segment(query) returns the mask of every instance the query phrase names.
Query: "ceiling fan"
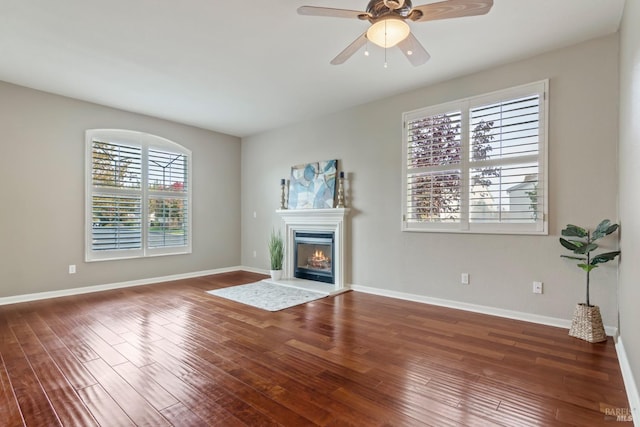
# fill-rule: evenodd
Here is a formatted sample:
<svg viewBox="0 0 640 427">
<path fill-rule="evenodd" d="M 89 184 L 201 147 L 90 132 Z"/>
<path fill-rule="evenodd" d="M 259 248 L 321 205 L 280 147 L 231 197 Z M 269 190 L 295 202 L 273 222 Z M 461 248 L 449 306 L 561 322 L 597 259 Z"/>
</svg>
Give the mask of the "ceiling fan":
<svg viewBox="0 0 640 427">
<path fill-rule="evenodd" d="M 330 63 L 334 65 L 342 64 L 364 45 L 369 41 L 386 49 L 397 45 L 415 67 L 426 63 L 431 57 L 415 36 L 411 33 L 409 25 L 404 21 L 408 20 L 419 22 L 480 15 L 488 13 L 493 4 L 493 0 L 449 0 L 413 7 L 411 0 L 370 0 L 365 11 L 308 6 L 302 6 L 298 8 L 298 14 L 303 15 L 351 18 L 370 21 L 371 25 L 367 31 L 361 35 L 334 58 Z"/>
</svg>

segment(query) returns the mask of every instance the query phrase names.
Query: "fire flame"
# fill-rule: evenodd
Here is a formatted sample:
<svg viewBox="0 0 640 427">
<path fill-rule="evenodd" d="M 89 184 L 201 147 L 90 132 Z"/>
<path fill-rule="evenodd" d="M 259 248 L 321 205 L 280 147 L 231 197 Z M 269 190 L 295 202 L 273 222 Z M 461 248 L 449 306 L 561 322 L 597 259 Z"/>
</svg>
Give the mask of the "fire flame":
<svg viewBox="0 0 640 427">
<path fill-rule="evenodd" d="M 316 250 L 313 255 L 312 258 L 314 261 L 328 261 L 328 259 L 325 255 L 321 250 Z"/>
</svg>

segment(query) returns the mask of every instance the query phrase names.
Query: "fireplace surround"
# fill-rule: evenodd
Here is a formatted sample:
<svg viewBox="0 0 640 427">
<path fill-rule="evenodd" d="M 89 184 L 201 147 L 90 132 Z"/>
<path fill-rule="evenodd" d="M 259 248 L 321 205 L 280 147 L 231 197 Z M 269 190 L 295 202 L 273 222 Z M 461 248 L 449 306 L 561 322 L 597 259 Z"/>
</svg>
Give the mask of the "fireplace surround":
<svg viewBox="0 0 640 427">
<path fill-rule="evenodd" d="M 346 261 L 346 255 L 347 221 L 350 210 L 349 208 L 333 208 L 329 209 L 301 209 L 293 210 L 283 209 L 275 211 L 283 219 L 284 227 L 283 233 L 285 248 L 283 267 L 283 280 L 288 282 L 295 281 L 295 285 L 303 285 L 307 282 L 314 286 L 324 286 L 328 288 L 330 293 L 338 293 L 347 290 L 345 265 Z M 333 283 L 320 280 L 316 277 L 296 278 L 296 269 L 297 261 L 295 257 L 296 239 L 296 233 L 302 236 L 313 235 L 327 236 L 331 235 L 333 239 L 332 255 L 324 254 L 326 258 L 330 256 L 333 272 Z M 323 270 L 319 259 L 317 266 L 316 270 Z M 314 274 L 319 273 L 315 270 Z"/>
</svg>

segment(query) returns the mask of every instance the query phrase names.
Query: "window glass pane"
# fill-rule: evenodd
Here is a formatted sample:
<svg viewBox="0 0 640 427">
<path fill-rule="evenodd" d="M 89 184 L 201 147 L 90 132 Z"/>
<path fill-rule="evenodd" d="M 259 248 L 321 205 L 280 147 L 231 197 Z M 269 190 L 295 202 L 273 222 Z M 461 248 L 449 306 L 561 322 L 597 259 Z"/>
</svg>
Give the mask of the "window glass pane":
<svg viewBox="0 0 640 427">
<path fill-rule="evenodd" d="M 501 102 L 474 108 L 470 112 L 470 134 L 471 138 L 470 153 L 470 161 L 479 161 L 491 159 L 500 159 L 526 155 L 537 155 L 539 140 L 539 95 L 535 95 Z"/>
<path fill-rule="evenodd" d="M 188 244 L 187 223 L 187 207 L 186 200 L 181 198 L 149 198 L 149 205 L 148 230 L 148 248 L 154 248 L 172 246 L 184 246 Z"/>
<path fill-rule="evenodd" d="M 122 249 L 138 249 L 142 248 L 141 217 L 141 199 L 137 197 L 128 197 L 101 195 L 94 195 L 92 199 L 92 250 L 96 251 Z"/>
<path fill-rule="evenodd" d="M 140 188 L 141 176 L 141 147 L 113 144 L 96 140 L 92 143 L 92 184 L 97 187 L 124 188 Z"/>
<path fill-rule="evenodd" d="M 530 164 L 516 164 L 493 168 L 477 168 L 471 169 L 472 182 L 470 188 L 470 222 L 534 223 L 541 215 L 538 199 L 542 200 L 542 187 L 539 182 L 538 176 L 538 164 L 532 163 Z M 490 175 L 486 175 L 487 169 L 491 169 Z"/>
<path fill-rule="evenodd" d="M 461 160 L 461 138 L 460 131 L 461 115 L 459 111 L 411 120 L 407 125 L 407 168 L 415 168 L 459 164 Z"/>
<path fill-rule="evenodd" d="M 148 165 L 149 167 L 148 174 L 149 190 L 155 190 L 179 192 L 186 192 L 187 162 L 185 154 L 149 149 Z"/>
<path fill-rule="evenodd" d="M 413 174 L 408 177 L 407 196 L 407 222 L 460 222 L 461 174 L 460 170 L 447 171 Z"/>
</svg>

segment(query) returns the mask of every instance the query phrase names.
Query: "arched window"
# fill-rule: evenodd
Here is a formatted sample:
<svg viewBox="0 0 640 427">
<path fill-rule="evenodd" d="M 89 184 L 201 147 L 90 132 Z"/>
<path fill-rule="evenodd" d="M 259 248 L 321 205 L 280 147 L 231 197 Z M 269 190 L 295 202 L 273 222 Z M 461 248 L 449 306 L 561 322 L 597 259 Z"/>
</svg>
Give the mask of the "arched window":
<svg viewBox="0 0 640 427">
<path fill-rule="evenodd" d="M 135 131 L 93 129 L 86 132 L 86 260 L 91 261 L 191 253 L 191 152 L 179 144 L 157 136 Z"/>
</svg>

